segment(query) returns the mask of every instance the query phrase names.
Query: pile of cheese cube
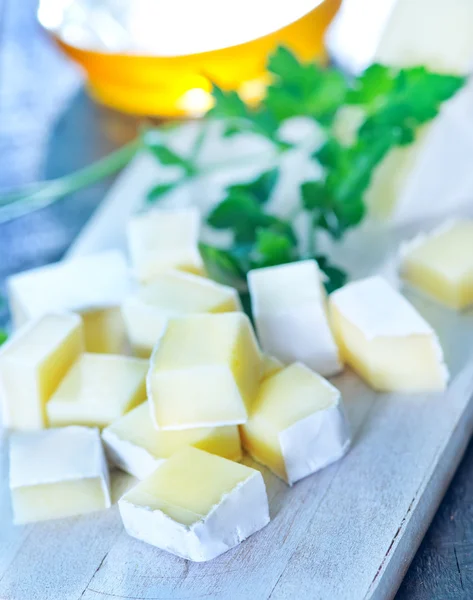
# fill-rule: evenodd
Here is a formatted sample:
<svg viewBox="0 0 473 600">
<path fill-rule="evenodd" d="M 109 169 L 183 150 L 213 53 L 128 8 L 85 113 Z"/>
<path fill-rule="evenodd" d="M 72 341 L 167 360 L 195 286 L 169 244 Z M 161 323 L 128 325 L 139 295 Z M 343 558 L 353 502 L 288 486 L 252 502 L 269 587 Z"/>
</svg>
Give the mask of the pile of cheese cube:
<svg viewBox="0 0 473 600">
<path fill-rule="evenodd" d="M 8 281 L 12 313 L 18 330 L 0 350 L 0 378 L 4 426 L 11 428 L 10 481 L 15 522 L 20 523 L 80 514 L 111 506 L 107 461 L 141 480 L 117 502 L 124 525 L 129 534 L 189 560 L 206 561 L 228 550 L 269 523 L 269 508 L 261 472 L 239 463 L 243 449 L 290 485 L 343 457 L 350 443 L 349 431 L 339 391 L 324 378 L 349 365 L 372 387 L 381 391 L 435 391 L 445 389 L 448 374 L 436 334 L 406 299 L 379 276 L 351 283 L 326 298 L 321 273 L 314 259 L 250 272 L 248 281 L 258 342 L 249 319 L 242 311 L 236 290 L 206 279 L 198 249 L 199 215 L 193 208 L 171 211 L 156 211 L 133 218 L 129 228 L 129 248 L 134 277 L 130 276 L 125 257 L 117 251 L 86 256 L 15 276 Z M 473 245 L 473 223 L 464 221 L 403 249 L 406 278 L 452 306 L 473 303 L 473 260 L 448 279 L 443 236 L 456 261 L 465 254 L 451 250 L 456 242 Z M 125 355 L 126 338 L 135 356 Z"/>
</svg>

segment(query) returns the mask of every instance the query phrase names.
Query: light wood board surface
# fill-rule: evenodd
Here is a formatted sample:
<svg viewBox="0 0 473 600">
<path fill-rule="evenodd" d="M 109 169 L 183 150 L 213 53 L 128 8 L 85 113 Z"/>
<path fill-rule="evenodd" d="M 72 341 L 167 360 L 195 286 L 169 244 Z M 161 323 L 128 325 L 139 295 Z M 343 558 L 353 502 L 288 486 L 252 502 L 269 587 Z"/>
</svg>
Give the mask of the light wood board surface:
<svg viewBox="0 0 473 600">
<path fill-rule="evenodd" d="M 2 436 L 0 507 L 0 598 L 7 600 L 92 600 L 122 598 L 133 600 L 181 599 L 276 600 L 303 598 L 330 600 L 392 599 L 460 460 L 473 429 L 473 313 L 458 315 L 410 293 L 410 298 L 439 334 L 453 378 L 446 394 L 409 395 L 376 394 L 349 371 L 332 380 L 342 391 L 353 432 L 353 447 L 343 460 L 295 485 L 292 489 L 263 469 L 273 519 L 267 527 L 235 549 L 208 563 L 192 564 L 129 537 L 124 531 L 116 508 L 90 516 L 21 527 L 12 526 L 7 477 L 6 435 Z M 150 161 L 140 159 L 126 173 L 73 248 L 75 255 L 123 245 L 124 222 L 140 204 L 143 191 L 159 174 Z M 341 252 L 355 277 L 380 267 L 407 231 L 384 234 L 372 230 L 349 241 Z M 130 478 L 117 472 L 113 478 L 116 499 L 130 482 Z"/>
</svg>

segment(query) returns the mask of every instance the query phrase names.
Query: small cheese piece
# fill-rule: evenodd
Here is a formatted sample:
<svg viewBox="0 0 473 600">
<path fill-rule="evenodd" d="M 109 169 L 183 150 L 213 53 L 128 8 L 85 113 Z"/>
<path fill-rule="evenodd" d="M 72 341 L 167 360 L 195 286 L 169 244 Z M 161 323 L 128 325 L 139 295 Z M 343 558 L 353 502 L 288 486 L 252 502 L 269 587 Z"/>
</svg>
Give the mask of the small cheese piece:
<svg viewBox="0 0 473 600">
<path fill-rule="evenodd" d="M 252 534 L 264 527 L 269 521 L 268 501 L 262 476 L 259 472 L 251 468 L 190 447 L 182 450 L 161 464 L 150 476 L 124 495 L 119 502 L 119 508 L 126 531 L 132 536 L 186 559 L 199 562 L 210 560 L 236 546 Z"/>
<path fill-rule="evenodd" d="M 136 293 L 125 300 L 122 309 L 124 319 L 129 339 L 135 354 L 145 358 L 149 358 L 153 348 L 162 334 L 168 319 L 172 317 L 189 314 L 208 313 L 222 313 L 242 310 L 237 291 L 230 287 L 221 285 L 206 278 L 174 270 L 158 274 L 151 283 L 140 288 Z"/>
<path fill-rule="evenodd" d="M 262 372 L 262 358 L 249 319 L 241 312 L 213 315 L 198 315 L 171 319 L 151 358 L 147 381 L 147 387 L 153 421 L 158 429 L 171 430 L 241 424 L 247 420 L 247 409 L 255 397 Z"/>
<path fill-rule="evenodd" d="M 30 322 L 14 334 L 12 338 L 0 348 L 0 392 L 3 410 L 3 426 L 13 429 L 26 430 L 46 427 L 46 415 L 45 406 L 64 376 L 83 351 L 84 346 L 82 322 L 79 316 L 74 314 L 50 314 Z"/>
<path fill-rule="evenodd" d="M 120 311 L 120 306 L 126 296 L 130 293 L 131 283 L 127 265 L 123 254 L 117 251 L 109 251 L 68 260 L 18 274 L 10 277 L 7 283 L 10 305 L 14 323 L 17 328 L 27 321 L 53 311 L 71 311 L 83 315 L 86 344 L 86 349 L 91 352 L 101 352 L 120 353 L 123 348 L 125 337 L 124 327 Z"/>
<path fill-rule="evenodd" d="M 181 449 L 188 446 L 192 446 L 237 462 L 241 459 L 241 447 L 238 426 L 233 426 L 189 429 L 180 431 L 157 431 L 151 419 L 149 408 L 145 402 L 114 422 L 101 433 L 109 457 L 115 465 L 134 476 L 143 479 L 152 473 L 163 460 L 167 459 Z"/>
<path fill-rule="evenodd" d="M 406 245 L 402 250 L 401 274 L 405 281 L 448 307 L 461 310 L 473 304 L 473 220 L 463 220 L 449 223 L 427 235 L 423 234 L 419 236 Z"/>
<path fill-rule="evenodd" d="M 375 276 L 349 284 L 330 295 L 330 307 L 333 326 L 343 359 L 374 389 L 384 391 L 415 392 L 444 390 L 448 380 L 448 372 L 443 360 L 443 353 L 437 337 L 433 329 L 404 297 L 390 286 L 383 278 Z"/>
<path fill-rule="evenodd" d="M 32 432 L 13 433 L 10 440 L 10 485 L 15 523 L 19 524 L 78 515 L 107 508 L 111 506 L 109 487 L 108 470 L 98 431 L 78 426 Z"/>
<path fill-rule="evenodd" d="M 268 355 L 263 355 L 263 365 L 262 380 L 282 370 L 284 367 L 283 363 L 277 359 L 273 357 Z"/>
<path fill-rule="evenodd" d="M 141 359 L 122 356 L 91 354 L 83 354 L 74 364 L 67 373 L 56 391 L 47 404 L 46 408 L 49 424 L 57 427 L 74 424 L 98 427 L 105 427 L 146 399 L 146 386 L 145 382 L 148 362 Z"/>
<path fill-rule="evenodd" d="M 300 361 L 312 369 L 324 375 L 332 375 L 342 370 L 337 348 L 330 328 L 326 308 L 326 299 L 321 274 L 316 261 L 308 260 L 280 266 L 264 268 L 250 271 L 248 279 L 253 314 L 259 339 L 263 350 L 285 363 Z"/>
<path fill-rule="evenodd" d="M 268 467 L 277 475 L 290 485 L 336 461 L 344 455 L 350 443 L 350 436 L 341 398 L 340 392 L 326 380 L 300 363 L 294 363 L 263 381 L 256 399 L 251 408 L 247 423 L 241 426 L 241 434 L 244 447 L 254 459 Z"/>
<path fill-rule="evenodd" d="M 198 248 L 200 225 L 200 214 L 197 208 L 191 207 L 185 209 L 165 210 L 154 210 L 134 216 L 128 224 L 128 243 L 131 260 L 136 277 L 143 283 L 148 282 L 160 273 L 172 268 L 199 274 L 203 274 L 203 263 Z"/>
</svg>

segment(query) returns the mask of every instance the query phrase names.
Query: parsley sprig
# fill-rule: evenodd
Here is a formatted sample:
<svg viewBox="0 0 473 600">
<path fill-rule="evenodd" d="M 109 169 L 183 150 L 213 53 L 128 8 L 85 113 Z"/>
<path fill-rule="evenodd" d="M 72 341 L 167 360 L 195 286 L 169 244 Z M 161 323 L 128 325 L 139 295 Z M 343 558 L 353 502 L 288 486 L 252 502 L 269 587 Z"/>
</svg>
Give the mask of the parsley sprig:
<svg viewBox="0 0 473 600">
<path fill-rule="evenodd" d="M 151 206 L 178 186 L 218 168 L 218 163 L 210 168 L 201 166 L 200 153 L 207 134 L 206 122 L 220 121 L 224 138 L 247 133 L 264 138 L 274 150 L 275 166 L 250 181 L 235 182 L 226 189 L 224 197 L 205 217 L 211 228 L 232 232 L 232 243 L 224 248 L 201 242 L 200 250 L 208 272 L 213 278 L 245 290 L 247 272 L 253 268 L 287 263 L 305 258 L 316 258 L 327 277 L 326 287 L 334 290 L 345 282 L 346 274 L 318 251 L 319 234 L 323 231 L 335 240 L 340 240 L 348 230 L 358 225 L 365 218 L 366 208 L 364 200 L 375 169 L 392 148 L 412 144 L 419 129 L 437 115 L 443 103 L 454 95 L 465 83 L 465 78 L 428 72 L 424 67 L 396 69 L 377 64 L 373 65 L 357 78 L 349 80 L 338 70 L 300 61 L 287 48 L 279 47 L 268 59 L 267 69 L 271 79 L 264 98 L 256 107 L 249 107 L 236 92 L 213 85 L 213 107 L 204 118 L 204 124 L 189 153 L 184 156 L 170 147 L 167 138 L 160 129 L 147 130 L 138 140 L 82 171 L 58 180 L 36 185 L 22 194 L 0 198 L 0 222 L 50 204 L 65 195 L 114 172 L 130 160 L 138 150 L 147 150 L 161 165 L 179 167 L 181 176 L 171 183 L 157 182 L 148 192 L 146 200 Z M 322 176 L 303 183 L 300 190 L 300 204 L 291 217 L 284 218 L 271 211 L 270 201 L 280 175 L 278 159 L 295 146 L 281 135 L 282 124 L 295 117 L 304 117 L 314 121 L 324 140 L 310 158 L 322 168 Z M 357 115 L 351 136 L 339 135 L 340 114 L 348 110 Z M 299 213 L 303 213 L 308 225 L 309 236 L 305 246 L 298 238 L 293 224 Z"/>
</svg>

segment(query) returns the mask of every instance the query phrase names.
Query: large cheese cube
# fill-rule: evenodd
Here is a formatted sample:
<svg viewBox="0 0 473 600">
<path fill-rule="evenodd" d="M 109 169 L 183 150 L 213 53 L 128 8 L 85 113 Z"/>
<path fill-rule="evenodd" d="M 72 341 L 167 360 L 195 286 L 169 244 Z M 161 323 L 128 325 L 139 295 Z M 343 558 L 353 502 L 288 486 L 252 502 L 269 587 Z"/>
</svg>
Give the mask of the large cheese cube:
<svg viewBox="0 0 473 600">
<path fill-rule="evenodd" d="M 69 427 L 33 432 L 13 433 L 10 442 L 10 485 L 14 517 L 14 521 L 18 524 L 77 515 L 107 508 L 111 505 L 109 487 L 108 471 L 98 430 L 80 427 Z"/>
<path fill-rule="evenodd" d="M 77 312 L 83 316 L 86 345 L 87 351 L 118 353 L 122 351 L 125 338 L 124 327 L 120 312 L 120 306 L 125 297 L 130 293 L 131 283 L 126 262 L 124 256 L 119 251 L 110 251 L 64 261 L 11 276 L 7 283 L 10 305 L 14 323 L 17 328 L 27 321 L 53 311 L 66 311 Z"/>
<path fill-rule="evenodd" d="M 442 303 L 454 309 L 463 309 L 473 304 L 473 220 L 463 220 L 449 223 L 427 235 L 423 234 L 419 236 L 406 245 L 402 250 L 401 274 L 405 281 Z"/>
<path fill-rule="evenodd" d="M 148 282 L 160 273 L 171 268 L 193 272 L 198 274 L 203 273 L 203 264 L 198 247 L 200 227 L 200 214 L 197 208 L 190 207 L 185 209 L 165 210 L 154 210 L 134 216 L 128 224 L 128 243 L 131 260 L 136 277 L 142 282 Z"/>
<path fill-rule="evenodd" d="M 390 286 L 383 278 L 376 276 L 349 284 L 330 295 L 330 307 L 333 326 L 343 359 L 375 390 L 409 392 L 445 390 L 448 379 L 448 372 L 444 363 L 442 349 L 433 329 L 404 297 Z"/>
<path fill-rule="evenodd" d="M 248 408 L 255 397 L 262 372 L 262 358 L 249 319 L 242 313 L 228 313 L 216 315 L 200 315 L 170 319 L 162 338 L 158 343 L 152 355 L 147 381 L 148 397 L 153 420 L 157 429 L 170 430 L 241 424 L 246 421 Z"/>
<path fill-rule="evenodd" d="M 139 356 L 149 358 L 153 348 L 161 335 L 169 318 L 181 315 L 201 313 L 222 313 L 242 310 L 238 295 L 235 289 L 214 282 L 206 278 L 191 274 L 173 270 L 165 273 L 158 274 L 151 283 L 140 288 L 136 293 L 125 300 L 122 309 L 128 336 L 135 353 Z"/>
<path fill-rule="evenodd" d="M 119 508 L 126 531 L 132 536 L 186 559 L 194 561 L 207 561 L 229 550 L 266 525 L 269 521 L 268 501 L 262 475 L 257 471 L 248 467 L 194 448 L 189 447 L 174 455 L 160 465 L 150 476 L 124 495 L 119 502 Z"/>
<path fill-rule="evenodd" d="M 121 356 L 92 354 L 83 354 L 72 366 L 47 404 L 46 408 L 48 420 L 51 426 L 62 426 L 75 424 L 98 427 L 105 427 L 128 411 L 144 401 L 146 397 L 146 390 L 145 381 L 148 364 L 145 360 Z"/>
<path fill-rule="evenodd" d="M 341 371 L 341 366 L 337 348 L 329 324 L 326 309 L 326 302 L 321 273 L 315 260 L 309 260 L 285 265 L 254 270 L 249 273 L 248 280 L 253 314 L 260 343 L 264 351 L 285 363 L 302 362 L 314 370 L 324 375 L 331 375 Z"/>
<path fill-rule="evenodd" d="M 130 474 L 142 479 L 151 474 L 162 461 L 168 458 L 184 447 L 193 446 L 235 461 L 241 460 L 241 447 L 238 426 L 233 426 L 206 428 L 198 428 L 179 431 L 157 431 L 152 421 L 147 403 L 143 403 L 125 415 L 114 422 L 101 433 L 109 457 L 114 464 Z"/>
<path fill-rule="evenodd" d="M 262 364 L 263 368 L 262 375 L 262 380 L 278 372 L 284 368 L 283 363 L 277 359 L 273 357 L 268 355 L 264 355 Z"/>
<path fill-rule="evenodd" d="M 3 426 L 15 429 L 34 429 L 43 428 L 46 424 L 46 404 L 73 363 L 77 360 L 84 348 L 82 324 L 80 317 L 74 314 L 49 314 L 29 323 L 14 334 L 12 338 L 0 348 L 0 389 L 3 411 Z"/>
<path fill-rule="evenodd" d="M 340 392 L 326 380 L 300 363 L 296 363 L 267 378 L 261 384 L 258 395 L 250 410 L 248 422 L 241 426 L 242 441 L 245 448 L 255 460 L 265 465 L 290 485 L 341 458 L 348 448 L 350 441 L 349 429 L 344 412 Z"/>
</svg>

